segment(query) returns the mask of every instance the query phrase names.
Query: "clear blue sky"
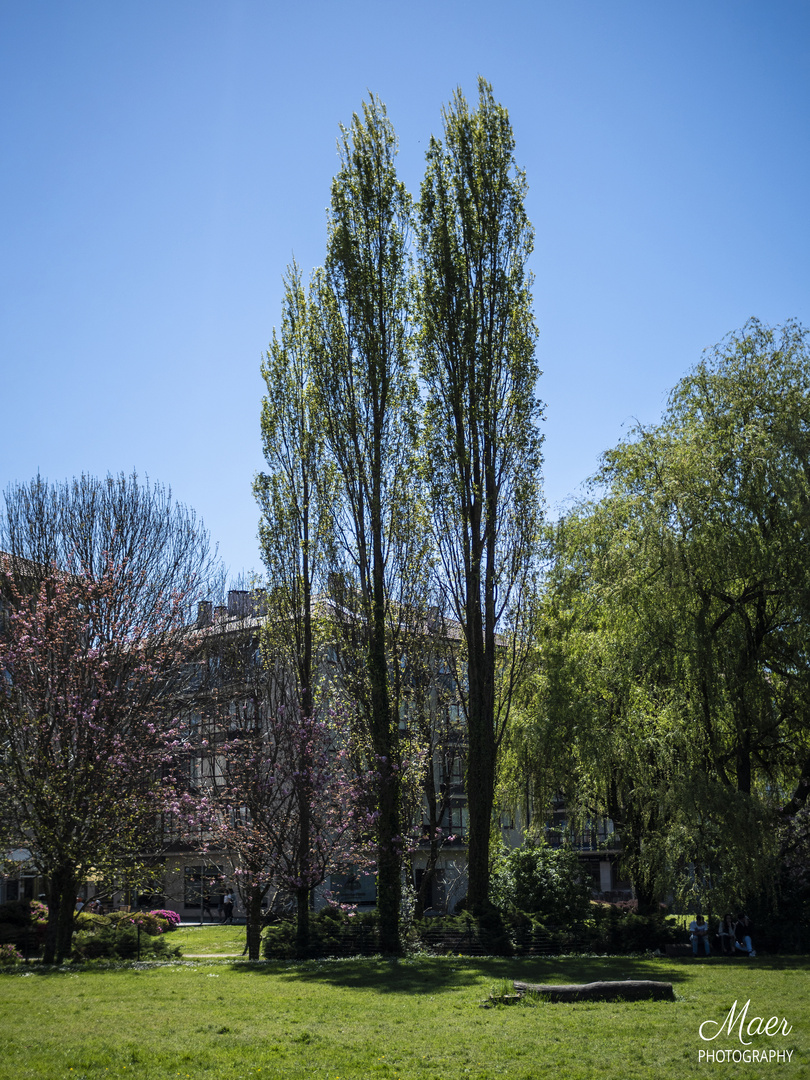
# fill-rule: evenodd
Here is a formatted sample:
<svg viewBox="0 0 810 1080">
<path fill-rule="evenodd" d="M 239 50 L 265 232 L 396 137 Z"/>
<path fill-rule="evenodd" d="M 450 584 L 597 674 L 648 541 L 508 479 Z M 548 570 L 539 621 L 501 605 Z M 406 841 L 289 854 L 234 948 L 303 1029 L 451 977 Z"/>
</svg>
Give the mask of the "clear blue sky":
<svg viewBox="0 0 810 1080">
<path fill-rule="evenodd" d="M 805 0 L 680 0 L 676 3 L 585 0 L 441 0 L 397 4 L 383 0 L 305 0 L 296 4 L 256 0 L 0 0 L 0 362 L 2 368 L 0 488 L 12 481 L 134 470 L 164 482 L 203 517 L 233 574 L 260 568 L 251 480 L 262 465 L 259 425 L 261 355 L 280 316 L 281 277 L 293 254 L 306 273 L 322 262 L 330 180 L 337 168 L 336 137 L 370 89 L 384 99 L 400 139 L 400 177 L 417 194 L 428 137 L 441 130 L 441 108 L 458 85 L 473 100 L 480 73 L 509 110 L 529 185 L 528 212 L 537 232 L 532 268 L 542 376 L 539 393 L 547 405 L 545 485 L 550 514 L 573 493 L 632 420 L 655 421 L 671 385 L 712 345 L 753 315 L 773 324 L 792 316 L 810 325 L 810 4 Z"/>
</svg>

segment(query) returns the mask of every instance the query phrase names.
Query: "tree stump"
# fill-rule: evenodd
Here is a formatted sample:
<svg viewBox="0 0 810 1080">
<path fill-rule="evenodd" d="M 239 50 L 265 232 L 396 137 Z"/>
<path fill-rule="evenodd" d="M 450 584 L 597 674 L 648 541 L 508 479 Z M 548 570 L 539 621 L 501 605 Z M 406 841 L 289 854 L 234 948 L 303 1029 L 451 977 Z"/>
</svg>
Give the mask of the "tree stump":
<svg viewBox="0 0 810 1080">
<path fill-rule="evenodd" d="M 642 1000 L 669 1001 L 675 1000 L 672 983 L 646 980 L 627 980 L 623 981 L 599 981 L 586 984 L 558 985 L 531 984 L 515 981 L 514 988 L 519 994 L 536 993 L 551 1002 L 601 1001 L 638 1001 Z"/>
</svg>

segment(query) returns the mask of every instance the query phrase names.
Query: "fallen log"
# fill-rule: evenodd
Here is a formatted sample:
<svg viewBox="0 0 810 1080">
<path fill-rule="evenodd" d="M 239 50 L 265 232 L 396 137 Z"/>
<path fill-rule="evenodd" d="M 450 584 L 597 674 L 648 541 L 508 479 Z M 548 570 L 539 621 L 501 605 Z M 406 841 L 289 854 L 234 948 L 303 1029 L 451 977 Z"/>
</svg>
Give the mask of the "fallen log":
<svg viewBox="0 0 810 1080">
<path fill-rule="evenodd" d="M 518 994 L 535 993 L 552 1002 L 601 1001 L 636 1001 L 645 1000 L 668 1001 L 676 1000 L 672 983 L 646 980 L 627 980 L 623 981 L 599 981 L 586 984 L 573 984 L 569 985 L 555 984 L 531 984 L 515 981 L 513 985 Z"/>
</svg>

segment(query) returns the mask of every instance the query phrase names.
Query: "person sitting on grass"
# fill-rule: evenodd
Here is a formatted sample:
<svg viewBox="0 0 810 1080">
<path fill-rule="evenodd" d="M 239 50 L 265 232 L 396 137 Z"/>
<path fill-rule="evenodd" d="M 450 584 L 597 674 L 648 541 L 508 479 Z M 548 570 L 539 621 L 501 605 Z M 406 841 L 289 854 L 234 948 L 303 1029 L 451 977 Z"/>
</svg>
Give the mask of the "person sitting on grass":
<svg viewBox="0 0 810 1080">
<path fill-rule="evenodd" d="M 717 936 L 719 940 L 722 953 L 725 955 L 733 955 L 734 951 L 735 933 L 735 922 L 730 914 L 725 914 L 722 918 L 719 924 Z"/>
<path fill-rule="evenodd" d="M 695 919 L 691 922 L 689 928 L 693 951 L 693 955 L 697 956 L 698 952 L 699 942 L 703 942 L 706 956 L 710 955 L 711 949 L 710 945 L 708 927 L 702 914 L 698 914 Z"/>
<path fill-rule="evenodd" d="M 751 935 L 753 926 L 750 919 L 742 912 L 738 917 L 735 929 L 735 947 L 738 952 L 745 954 L 750 958 L 756 957 L 756 952 L 753 947 Z"/>
</svg>

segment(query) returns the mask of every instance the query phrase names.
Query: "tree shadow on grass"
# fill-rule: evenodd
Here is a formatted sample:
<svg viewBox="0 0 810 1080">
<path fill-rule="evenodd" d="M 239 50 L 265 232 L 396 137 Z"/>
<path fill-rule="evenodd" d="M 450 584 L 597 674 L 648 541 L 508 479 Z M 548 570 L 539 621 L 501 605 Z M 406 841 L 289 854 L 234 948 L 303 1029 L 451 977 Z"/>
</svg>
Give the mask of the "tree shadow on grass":
<svg viewBox="0 0 810 1080">
<path fill-rule="evenodd" d="M 271 963 L 259 966 L 233 965 L 237 970 L 259 976 L 268 975 L 302 983 L 313 982 L 354 989 L 365 989 L 381 993 L 397 993 L 434 994 L 489 983 L 516 980 L 535 983 L 585 983 L 603 980 L 643 979 L 676 983 L 688 982 L 694 976 L 695 967 L 686 960 L 682 962 L 632 957 L 552 957 L 548 958 L 472 957 L 420 957 L 392 959 L 362 957 Z"/>
</svg>

